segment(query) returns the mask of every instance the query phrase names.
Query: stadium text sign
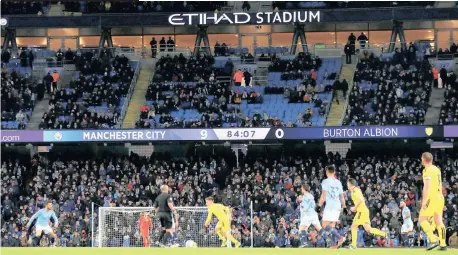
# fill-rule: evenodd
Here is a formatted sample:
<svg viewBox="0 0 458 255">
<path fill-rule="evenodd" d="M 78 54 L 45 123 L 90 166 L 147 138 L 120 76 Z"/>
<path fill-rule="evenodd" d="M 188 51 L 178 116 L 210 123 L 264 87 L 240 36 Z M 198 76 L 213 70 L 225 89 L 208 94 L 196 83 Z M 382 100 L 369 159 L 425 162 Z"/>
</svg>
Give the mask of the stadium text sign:
<svg viewBox="0 0 458 255">
<path fill-rule="evenodd" d="M 246 13 L 242 12 L 232 13 L 192 13 L 174 14 L 169 16 L 168 20 L 170 25 L 206 25 L 229 24 L 278 24 L 296 22 L 302 23 L 309 22 L 321 22 L 321 15 L 320 11 L 284 11 L 282 12 L 268 12 Z"/>
<path fill-rule="evenodd" d="M 1 142 L 6 143 L 24 143 L 33 142 L 38 143 L 42 142 L 47 143 L 74 142 L 139 142 L 162 141 L 216 141 L 249 140 L 323 140 L 346 139 L 381 139 L 404 138 L 451 138 L 458 137 L 458 125 L 449 125 L 447 126 L 357 126 L 296 128 L 287 128 L 283 127 L 273 128 L 235 128 L 191 129 L 130 129 L 108 130 L 41 130 L 37 131 L 15 130 L 1 130 Z"/>
</svg>

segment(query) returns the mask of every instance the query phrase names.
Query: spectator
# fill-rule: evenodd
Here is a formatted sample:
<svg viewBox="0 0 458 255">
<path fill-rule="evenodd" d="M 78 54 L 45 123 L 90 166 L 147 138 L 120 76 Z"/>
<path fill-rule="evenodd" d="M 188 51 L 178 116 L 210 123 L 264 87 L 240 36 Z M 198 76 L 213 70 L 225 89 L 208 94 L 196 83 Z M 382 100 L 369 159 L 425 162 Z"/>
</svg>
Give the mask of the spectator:
<svg viewBox="0 0 458 255">
<path fill-rule="evenodd" d="M 243 76 L 245 83 L 246 86 L 250 86 L 251 84 L 251 79 L 252 75 L 248 71 L 246 68 L 244 72 L 243 71 Z"/>
<path fill-rule="evenodd" d="M 20 61 L 22 67 L 27 67 L 27 60 L 28 54 L 26 50 L 24 49 L 23 51 L 22 49 L 19 55 Z"/>
<path fill-rule="evenodd" d="M 150 42 L 151 50 L 152 54 L 152 58 L 156 58 L 157 50 L 157 42 L 155 38 L 154 36 Z"/>
<path fill-rule="evenodd" d="M 175 51 L 175 44 L 174 39 L 173 41 L 171 37 L 169 37 L 169 39 L 167 41 L 167 47 L 169 52 L 171 52 Z"/>
<path fill-rule="evenodd" d="M 348 90 L 349 88 L 349 86 L 346 80 L 347 79 L 343 79 L 340 85 L 341 85 L 341 87 L 343 94 L 343 95 L 346 100 Z"/>
<path fill-rule="evenodd" d="M 3 63 L 8 64 L 11 57 L 11 55 L 9 51 L 10 50 L 4 50 L 1 55 L 1 60 Z"/>
<path fill-rule="evenodd" d="M 52 75 L 51 75 L 53 79 L 52 82 L 52 87 L 51 91 L 56 91 L 57 89 L 57 83 L 58 83 L 60 79 L 60 75 L 57 70 L 55 70 Z"/>
<path fill-rule="evenodd" d="M 357 39 L 358 40 L 360 44 L 360 48 L 363 49 L 364 49 L 366 44 L 368 40 L 367 36 L 363 33 L 365 32 L 362 32 Z"/>
<path fill-rule="evenodd" d="M 163 36 L 159 43 L 160 47 L 160 51 L 163 52 L 166 50 L 167 45 L 165 40 L 165 36 L 164 38 Z"/>
<path fill-rule="evenodd" d="M 355 47 L 356 41 L 356 37 L 352 32 L 348 38 L 348 42 L 350 43 L 351 49 L 351 54 L 355 54 Z"/>
<path fill-rule="evenodd" d="M 217 40 L 214 47 L 214 52 L 215 56 L 218 56 L 223 55 L 221 51 L 221 46 Z"/>
<path fill-rule="evenodd" d="M 75 55 L 73 51 L 69 48 L 68 48 L 67 52 L 66 50 L 64 57 L 65 55 L 65 63 L 70 64 L 74 63 L 75 57 Z"/>
<path fill-rule="evenodd" d="M 29 50 L 28 53 L 29 65 L 33 70 L 33 67 L 34 55 L 32 50 Z"/>
<path fill-rule="evenodd" d="M 452 235 L 450 237 L 448 243 L 449 246 L 454 247 L 458 247 L 458 231 L 454 231 Z"/>
<path fill-rule="evenodd" d="M 251 7 L 250 3 L 247 1 L 243 1 L 242 8 L 243 11 L 248 12 L 250 11 Z"/>
<path fill-rule="evenodd" d="M 456 44 L 454 42 L 450 47 L 450 53 L 455 54 L 457 53 L 458 48 Z"/>
<path fill-rule="evenodd" d="M 351 46 L 350 42 L 348 41 L 344 48 L 344 52 L 346 56 L 346 64 L 351 64 L 352 47 Z"/>
<path fill-rule="evenodd" d="M 242 69 L 238 69 L 236 73 L 234 75 L 233 80 L 235 81 L 235 85 L 237 86 L 241 86 L 242 82 L 243 77 L 244 79 L 244 73 L 240 70 Z"/>
<path fill-rule="evenodd" d="M 57 49 L 59 50 L 57 51 L 55 56 L 56 56 L 57 65 L 60 65 L 58 66 L 62 65 L 63 55 L 63 53 L 61 49 Z"/>
</svg>

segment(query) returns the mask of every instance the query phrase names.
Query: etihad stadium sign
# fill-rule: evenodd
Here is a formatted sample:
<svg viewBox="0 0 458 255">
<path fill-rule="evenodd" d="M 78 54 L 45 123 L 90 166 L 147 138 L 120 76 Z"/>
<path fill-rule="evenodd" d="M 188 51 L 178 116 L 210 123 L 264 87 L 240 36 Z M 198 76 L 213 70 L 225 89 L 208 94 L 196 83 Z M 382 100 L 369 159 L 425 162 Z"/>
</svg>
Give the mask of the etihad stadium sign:
<svg viewBox="0 0 458 255">
<path fill-rule="evenodd" d="M 187 13 L 173 14 L 168 17 L 169 24 L 178 26 L 181 25 L 207 25 L 230 24 L 272 24 L 299 23 L 321 22 L 321 15 L 320 11 L 285 11 L 281 12 L 267 12 L 247 13 L 243 12 L 229 13 Z"/>
</svg>

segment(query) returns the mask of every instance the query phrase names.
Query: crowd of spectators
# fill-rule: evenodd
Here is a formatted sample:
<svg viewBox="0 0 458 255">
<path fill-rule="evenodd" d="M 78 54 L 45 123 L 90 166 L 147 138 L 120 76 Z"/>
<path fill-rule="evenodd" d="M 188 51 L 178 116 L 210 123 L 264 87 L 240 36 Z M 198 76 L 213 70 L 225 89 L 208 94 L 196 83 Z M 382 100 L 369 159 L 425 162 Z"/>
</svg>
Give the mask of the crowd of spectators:
<svg viewBox="0 0 458 255">
<path fill-rule="evenodd" d="M 282 72 L 282 77 L 281 75 L 282 80 L 297 79 L 303 79 L 308 71 L 312 70 L 316 70 L 320 68 L 322 64 L 322 60 L 318 56 L 314 56 L 308 53 L 301 52 L 292 60 L 283 60 L 276 57 L 272 57 L 271 64 L 268 68 L 268 72 Z M 316 81 L 316 77 L 310 77 L 315 79 Z"/>
<path fill-rule="evenodd" d="M 427 109 L 432 87 L 433 75 L 431 66 L 426 59 L 422 60 L 415 57 L 415 51 L 401 52 L 397 49 L 390 61 L 383 61 L 379 58 L 365 52 L 362 55 L 354 76 L 355 85 L 350 93 L 349 106 L 343 124 L 346 125 L 375 125 L 398 124 L 410 125 L 423 124 L 425 120 L 425 114 Z"/>
<path fill-rule="evenodd" d="M 1 107 L 2 115 L 1 113 L 2 129 L 25 129 L 34 107 L 37 100 L 37 85 L 33 84 L 24 77 L 23 77 L 15 71 L 8 73 L 5 68 L 2 68 L 1 79 L 2 79 L 1 92 Z M 8 124 L 13 123 L 15 124 Z"/>
<path fill-rule="evenodd" d="M 246 121 L 246 117 L 238 116 L 236 112 L 243 100 L 247 100 L 248 104 L 262 102 L 261 94 L 253 90 L 233 91 L 228 80 L 230 78 L 232 67 L 226 68 L 216 68 L 212 67 L 214 59 L 210 57 L 193 57 L 186 59 L 181 55 L 173 57 L 167 56 L 160 59 L 156 65 L 156 72 L 153 81 L 149 87 L 145 97 L 147 101 L 141 108 L 140 120 L 135 125 L 140 128 L 163 127 L 222 127 L 223 122 L 235 122 L 238 120 Z M 197 110 L 199 117 L 193 116 L 177 116 L 176 114 L 190 109 Z M 227 77 L 227 79 L 219 82 L 215 77 Z M 243 77 L 244 73 L 240 70 L 235 74 L 239 74 Z M 250 86 L 250 78 L 248 78 L 246 86 Z M 230 61 L 225 65 L 231 65 Z"/>
<path fill-rule="evenodd" d="M 18 15 L 20 14 L 24 15 L 25 14 L 30 15 L 34 14 L 35 15 L 41 15 L 46 12 L 46 11 L 50 5 L 49 1 L 14 1 L 2 1 L 1 4 L 1 14 L 4 15 Z"/>
<path fill-rule="evenodd" d="M 147 101 L 154 102 L 150 105 L 146 104 L 142 106 L 140 117 L 137 127 L 144 128 L 156 127 L 160 126 L 167 127 L 202 127 L 206 126 L 217 127 L 222 127 L 222 118 L 225 111 L 228 111 L 228 104 L 235 104 L 236 97 L 235 93 L 230 91 L 230 83 L 225 82 L 208 81 L 201 82 L 191 85 L 184 83 L 157 83 L 153 82 L 149 87 L 145 96 Z M 170 114 L 175 111 L 189 110 L 187 109 L 196 109 L 201 115 L 201 119 L 195 119 L 173 118 Z M 159 123 L 156 123 L 156 116 L 160 116 Z"/>
<path fill-rule="evenodd" d="M 452 72 L 454 71 L 449 71 L 446 75 L 442 80 L 445 84 L 444 101 L 441 106 L 439 124 L 442 125 L 454 124 L 458 124 L 458 81 L 457 76 Z"/>
<path fill-rule="evenodd" d="M 135 72 L 134 68 L 130 66 L 128 58 L 123 55 L 116 56 L 112 59 L 105 57 L 100 58 L 94 57 L 84 63 L 78 76 L 70 82 L 70 89 L 57 89 L 52 91 L 48 110 L 43 116 L 38 129 L 79 129 L 112 128 L 118 123 L 121 112 L 122 103 L 128 93 Z M 43 79 L 48 82 L 52 80 L 51 74 L 48 73 L 47 78 Z"/>
<path fill-rule="evenodd" d="M 136 13 L 159 12 L 213 12 L 217 10 L 221 11 L 221 7 L 225 5 L 225 2 L 210 2 L 202 1 L 198 2 L 192 1 L 171 1 L 167 2 L 163 1 L 150 1 L 140 2 L 118 1 L 63 1 L 66 12 L 98 13 Z"/>
<path fill-rule="evenodd" d="M 310 184 L 312 193 L 317 200 L 321 193 L 321 181 L 325 178 L 323 168 L 328 164 L 335 164 L 338 176 L 344 185 L 349 176 L 356 178 L 366 198 L 371 217 L 371 225 L 391 234 L 390 240 L 378 239 L 360 230 L 358 237 L 358 246 L 371 247 L 393 247 L 406 246 L 400 242 L 400 231 L 402 223 L 399 202 L 404 199 L 411 210 L 415 226 L 415 246 L 426 246 L 427 240 L 417 224 L 422 186 L 420 158 L 411 150 L 394 149 L 389 152 L 369 151 L 349 150 L 345 158 L 338 154 L 320 152 L 287 154 L 269 150 L 262 153 L 250 152 L 239 156 L 237 167 L 234 153 L 209 154 L 175 158 L 168 154 L 156 153 L 149 158 L 140 157 L 132 152 L 130 156 L 123 156 L 106 153 L 102 157 L 55 153 L 40 157 L 36 155 L 31 160 L 2 152 L 2 225 L 1 233 L 3 246 L 28 246 L 25 226 L 29 217 L 43 205 L 44 201 L 51 201 L 60 223 L 56 230 L 59 246 L 90 246 L 91 204 L 108 207 L 151 207 L 161 184 L 168 184 L 172 189 L 173 203 L 177 206 L 205 206 L 205 196 L 213 195 L 217 201 L 233 208 L 232 234 L 246 247 L 251 246 L 250 231 L 251 221 L 249 204 L 253 203 L 253 239 L 255 247 L 298 247 L 302 237 L 298 230 L 298 197 L 301 183 Z M 436 164 L 442 169 L 443 189 L 446 200 L 444 217 L 449 245 L 457 246 L 456 235 L 458 223 L 458 160 L 455 151 L 450 153 L 436 152 Z M 190 226 L 189 218 L 181 217 L 178 232 L 178 240 L 181 245 L 188 239 L 195 240 L 198 244 L 219 246 L 212 226 L 207 234 L 195 230 L 202 224 L 205 214 Z M 109 242 L 114 246 L 142 246 L 136 219 L 129 221 L 117 221 L 114 227 L 117 231 L 113 238 L 119 238 L 118 242 Z M 320 236 L 311 227 L 306 244 L 310 247 L 328 247 L 332 244 L 327 234 Z M 349 239 L 348 230 L 354 215 L 345 209 L 336 228 Z M 351 206 L 350 194 L 346 191 L 347 209 Z M 98 215 L 94 214 L 95 230 L 98 223 Z M 157 237 L 158 229 L 153 229 L 153 238 Z"/>
<path fill-rule="evenodd" d="M 157 82 L 170 81 L 177 82 L 200 82 L 209 81 L 210 77 L 212 74 L 212 66 L 215 60 L 210 56 L 201 56 L 185 58 L 182 53 L 178 56 L 171 57 L 170 55 L 164 56 L 159 59 L 156 64 L 155 74 L 152 81 Z"/>
</svg>

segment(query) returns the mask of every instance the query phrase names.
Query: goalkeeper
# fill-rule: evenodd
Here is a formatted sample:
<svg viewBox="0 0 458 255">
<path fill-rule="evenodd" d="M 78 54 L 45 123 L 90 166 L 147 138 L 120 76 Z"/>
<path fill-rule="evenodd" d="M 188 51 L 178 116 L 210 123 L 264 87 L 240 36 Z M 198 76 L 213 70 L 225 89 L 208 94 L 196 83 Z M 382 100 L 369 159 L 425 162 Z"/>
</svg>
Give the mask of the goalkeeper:
<svg viewBox="0 0 458 255">
<path fill-rule="evenodd" d="M 209 225 L 212 219 L 212 214 L 219 220 L 215 228 L 216 233 L 222 241 L 222 247 L 225 247 L 227 244 L 227 239 L 233 242 L 236 248 L 240 248 L 240 243 L 231 235 L 230 230 L 230 212 L 229 208 L 221 204 L 215 203 L 212 197 L 208 197 L 206 200 L 206 204 L 208 208 L 208 215 L 204 225 L 205 229 Z"/>
</svg>

